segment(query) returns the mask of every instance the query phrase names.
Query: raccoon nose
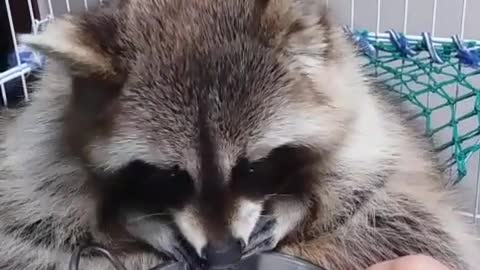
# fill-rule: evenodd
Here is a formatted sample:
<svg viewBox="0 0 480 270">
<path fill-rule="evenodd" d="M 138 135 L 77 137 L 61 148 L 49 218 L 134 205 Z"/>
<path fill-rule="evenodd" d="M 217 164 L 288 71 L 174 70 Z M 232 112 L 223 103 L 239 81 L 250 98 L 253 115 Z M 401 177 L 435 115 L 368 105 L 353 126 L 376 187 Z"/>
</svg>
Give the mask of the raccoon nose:
<svg viewBox="0 0 480 270">
<path fill-rule="evenodd" d="M 241 260 L 242 251 L 245 246 L 242 240 L 237 239 L 232 236 L 228 236 L 225 240 L 216 242 L 212 242 L 202 249 L 202 257 L 205 259 L 209 269 L 227 269 Z"/>
</svg>

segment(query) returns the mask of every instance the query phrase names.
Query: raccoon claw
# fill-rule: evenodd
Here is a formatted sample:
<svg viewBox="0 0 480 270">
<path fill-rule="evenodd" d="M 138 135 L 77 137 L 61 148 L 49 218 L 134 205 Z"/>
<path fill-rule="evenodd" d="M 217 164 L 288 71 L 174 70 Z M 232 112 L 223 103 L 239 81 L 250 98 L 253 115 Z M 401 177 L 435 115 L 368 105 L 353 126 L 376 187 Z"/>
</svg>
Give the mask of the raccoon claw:
<svg viewBox="0 0 480 270">
<path fill-rule="evenodd" d="M 260 253 L 264 252 L 271 251 L 276 247 L 276 241 L 274 241 L 273 237 L 269 237 L 253 245 L 250 245 L 248 249 L 243 252 L 242 258 L 244 258 Z"/>
<path fill-rule="evenodd" d="M 198 256 L 194 249 L 183 240 L 179 240 L 180 245 L 177 247 L 175 247 L 172 256 L 175 260 L 181 262 L 185 262 L 188 266 L 187 270 L 195 270 L 204 269 L 206 264 L 205 260 L 204 260 Z"/>
<path fill-rule="evenodd" d="M 244 258 L 259 253 L 272 250 L 276 247 L 277 241 L 275 241 L 273 234 L 273 228 L 275 224 L 275 220 L 271 219 L 260 219 L 253 232 L 247 247 L 244 250 L 242 257 Z"/>
<path fill-rule="evenodd" d="M 259 235 L 271 232 L 272 231 L 275 224 L 275 220 L 270 218 L 260 218 L 260 219 L 255 226 L 253 230 L 251 239 L 253 238 L 257 238 L 258 236 Z"/>
</svg>

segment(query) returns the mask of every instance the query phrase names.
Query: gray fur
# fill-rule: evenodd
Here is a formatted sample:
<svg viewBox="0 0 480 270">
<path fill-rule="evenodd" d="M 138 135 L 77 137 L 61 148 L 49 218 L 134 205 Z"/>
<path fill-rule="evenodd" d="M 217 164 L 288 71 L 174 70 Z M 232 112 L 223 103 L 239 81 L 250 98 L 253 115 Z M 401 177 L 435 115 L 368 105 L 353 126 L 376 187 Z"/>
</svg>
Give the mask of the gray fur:
<svg viewBox="0 0 480 270">
<path fill-rule="evenodd" d="M 363 75 L 352 49 L 315 1 L 167 0 L 124 0 L 100 10 L 58 21 L 41 37 L 23 37 L 24 41 L 50 55 L 49 62 L 32 103 L 11 120 L 1 120 L 0 169 L 0 269 L 65 269 L 73 248 L 84 241 L 95 241 L 113 248 L 130 269 L 146 269 L 162 260 L 147 249 L 138 248 L 138 240 L 173 256 L 180 245 L 168 224 L 149 219 L 120 229 L 101 229 L 97 211 L 100 198 L 92 190 L 97 172 L 113 172 L 134 159 L 141 159 L 163 168 L 178 165 L 192 176 L 197 193 L 207 184 L 205 167 L 216 171 L 221 181 L 217 185 L 228 185 L 232 168 L 240 155 L 254 161 L 263 158 L 273 149 L 286 144 L 306 147 L 318 158 L 305 174 L 307 189 L 299 196 L 282 196 L 276 193 L 254 201 L 246 218 L 240 214 L 240 198 L 223 198 L 220 193 L 215 205 L 232 214 L 213 218 L 207 209 L 190 204 L 182 209 L 159 214 L 171 215 L 185 238 L 196 248 L 226 233 L 223 225 L 238 227 L 238 237 L 252 236 L 247 247 L 251 253 L 274 249 L 308 259 L 329 269 L 364 269 L 374 263 L 404 255 L 422 253 L 432 256 L 456 270 L 474 269 L 475 249 L 465 227 L 453 212 L 454 204 L 431 151 L 431 147 L 394 107 L 398 106 L 387 98 Z M 84 269 L 109 269 L 104 259 L 85 258 Z M 258 221 L 263 206 L 272 209 L 251 231 L 249 226 Z M 128 220 L 139 213 L 126 211 L 123 218 Z M 267 229 L 256 234 L 263 220 Z M 207 221 L 218 232 L 210 233 Z M 248 219 L 251 224 L 234 225 Z"/>
</svg>

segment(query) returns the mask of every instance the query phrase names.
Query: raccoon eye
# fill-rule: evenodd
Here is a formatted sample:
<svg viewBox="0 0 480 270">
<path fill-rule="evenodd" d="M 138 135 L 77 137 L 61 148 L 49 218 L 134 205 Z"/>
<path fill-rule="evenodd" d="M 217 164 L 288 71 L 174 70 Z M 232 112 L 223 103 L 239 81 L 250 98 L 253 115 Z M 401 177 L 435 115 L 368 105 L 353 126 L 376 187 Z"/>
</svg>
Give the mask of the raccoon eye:
<svg viewBox="0 0 480 270">
<path fill-rule="evenodd" d="M 250 164 L 250 167 L 248 169 L 248 174 L 253 175 L 255 172 L 256 171 L 253 165 Z"/>
<path fill-rule="evenodd" d="M 179 176 L 180 170 L 180 169 L 179 165 L 175 165 L 175 167 L 174 165 L 170 172 L 170 178 L 175 178 Z"/>
<path fill-rule="evenodd" d="M 257 171 L 256 164 L 252 163 L 248 160 L 246 158 L 242 158 L 234 169 L 234 173 L 239 176 L 244 177 L 253 176 Z"/>
<path fill-rule="evenodd" d="M 232 178 L 231 187 L 233 191 L 244 196 L 248 196 L 258 198 L 262 198 L 264 194 L 269 193 L 265 187 L 270 178 L 268 174 L 268 166 L 263 160 L 259 161 L 251 162 L 245 158 L 241 158 L 238 162 L 236 166 L 232 170 Z"/>
</svg>

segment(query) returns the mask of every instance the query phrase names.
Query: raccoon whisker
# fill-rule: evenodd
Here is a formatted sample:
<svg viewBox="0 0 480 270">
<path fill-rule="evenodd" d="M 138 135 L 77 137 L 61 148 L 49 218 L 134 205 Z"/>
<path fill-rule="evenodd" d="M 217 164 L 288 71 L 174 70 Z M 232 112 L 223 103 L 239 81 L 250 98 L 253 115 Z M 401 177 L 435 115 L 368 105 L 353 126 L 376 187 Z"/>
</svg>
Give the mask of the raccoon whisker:
<svg viewBox="0 0 480 270">
<path fill-rule="evenodd" d="M 161 224 L 164 225 L 170 226 L 175 225 L 175 222 L 173 221 L 161 221 Z M 126 225 L 130 225 L 140 222 L 146 219 L 139 219 L 141 220 L 127 221 Z"/>
<path fill-rule="evenodd" d="M 115 239 L 115 242 L 118 243 L 134 243 L 138 242 L 138 241 L 131 239 L 123 238 L 123 239 L 121 238 L 119 239 Z"/>
<path fill-rule="evenodd" d="M 275 197 L 287 197 L 290 198 L 295 196 L 288 194 L 287 194 L 276 194 Z"/>
<path fill-rule="evenodd" d="M 148 218 L 164 216 L 168 216 L 170 214 L 164 213 L 152 213 L 154 214 L 143 215 L 138 217 L 132 218 L 127 221 L 127 224 L 139 222 L 140 221 Z"/>
<path fill-rule="evenodd" d="M 267 194 L 266 196 L 268 199 L 274 197 L 282 197 L 289 198 L 293 197 L 293 195 L 287 194 L 279 194 L 273 193 L 275 194 Z"/>
</svg>

